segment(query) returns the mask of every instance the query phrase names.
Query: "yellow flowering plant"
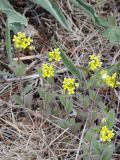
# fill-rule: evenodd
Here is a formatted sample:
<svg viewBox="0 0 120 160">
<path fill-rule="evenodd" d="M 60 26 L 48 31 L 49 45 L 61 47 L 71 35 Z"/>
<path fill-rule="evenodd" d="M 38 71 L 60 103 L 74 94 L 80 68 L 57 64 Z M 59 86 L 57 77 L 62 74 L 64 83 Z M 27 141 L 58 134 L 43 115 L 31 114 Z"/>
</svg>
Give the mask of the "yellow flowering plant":
<svg viewBox="0 0 120 160">
<path fill-rule="evenodd" d="M 17 35 L 14 35 L 13 40 L 14 43 L 16 48 L 19 49 L 24 49 L 29 48 L 31 50 L 35 48 L 30 44 L 34 41 L 30 38 L 32 37 L 27 37 L 25 33 L 21 32 L 18 32 Z"/>
<path fill-rule="evenodd" d="M 18 72 L 20 76 L 21 75 L 21 68 L 23 71 L 22 70 L 23 74 L 25 71 L 26 73 L 26 71 L 23 66 L 25 65 L 22 63 L 20 61 L 20 50 L 23 49 L 28 49 L 33 50 L 34 48 L 34 46 L 32 44 L 33 40 L 30 38 L 32 37 L 26 36 L 27 35 L 23 32 L 18 32 L 17 35 L 14 35 L 13 38 L 14 45 L 17 50 L 18 48 L 18 66 L 16 66 L 15 71 L 17 74 L 18 76 Z M 22 64 L 22 66 L 20 65 Z"/>
<path fill-rule="evenodd" d="M 44 62 L 46 63 L 43 63 L 40 69 L 37 69 L 37 72 L 45 79 L 46 79 L 43 84 L 43 87 L 42 85 L 39 89 L 38 87 L 38 92 L 41 97 L 43 100 L 43 108 L 46 110 L 48 106 L 49 106 L 52 101 L 54 97 L 53 90 L 53 85 L 55 74 L 55 68 L 53 64 L 51 64 Z M 47 83 L 47 86 L 44 84 Z"/>
<path fill-rule="evenodd" d="M 55 74 L 55 70 L 54 65 L 45 63 L 42 64 L 42 70 L 41 68 L 42 73 L 42 77 L 45 78 L 47 78 L 54 77 Z"/>
<path fill-rule="evenodd" d="M 75 83 L 75 79 L 73 78 L 64 78 L 63 85 L 63 89 L 69 93 L 67 94 L 74 94 L 75 93 L 75 89 L 79 87 L 79 83 Z"/>
<path fill-rule="evenodd" d="M 38 100 L 38 96 L 36 105 L 40 105 L 39 109 L 45 109 L 49 114 L 41 112 L 39 113 L 46 117 L 48 115 L 47 121 L 48 121 L 44 128 L 46 133 L 47 129 L 49 133 L 49 128 L 55 125 L 51 121 L 58 123 L 57 130 L 59 130 L 58 124 L 61 124 L 57 121 L 61 121 L 62 126 L 60 130 L 62 131 L 63 126 L 65 135 L 60 133 L 62 140 L 64 139 L 63 135 L 67 136 L 67 142 L 72 140 L 78 151 L 73 153 L 73 159 L 92 159 L 109 160 L 113 158 L 111 154 L 114 151 L 110 148 L 114 142 L 114 138 L 117 127 L 114 128 L 115 121 L 118 117 L 115 118 L 115 113 L 116 109 L 113 105 L 120 104 L 116 102 L 118 88 L 120 84 L 118 74 L 119 69 L 114 68 L 111 73 L 109 72 L 109 67 L 107 65 L 111 63 L 109 61 L 106 66 L 101 60 L 101 56 L 97 53 L 89 56 L 89 61 L 87 64 L 87 69 L 84 65 L 85 62 L 81 63 L 81 58 L 83 54 L 83 60 L 85 55 L 86 50 L 90 49 L 87 44 L 84 51 L 84 47 L 79 50 L 84 52 L 82 55 L 77 54 L 79 51 L 74 48 L 78 45 L 76 41 L 69 45 L 69 37 L 67 42 L 64 46 L 69 48 L 69 52 L 73 50 L 76 51 L 76 56 L 72 55 L 73 63 L 71 59 L 64 52 L 59 46 L 54 43 L 56 48 L 49 52 L 48 53 L 48 62 L 42 60 L 47 57 L 46 56 L 42 59 L 40 59 L 41 64 L 37 63 L 37 66 L 41 65 L 39 74 L 34 75 L 30 72 L 26 72 L 37 62 L 30 64 L 30 67 L 27 67 L 19 61 L 21 58 L 19 56 L 18 63 L 14 68 L 11 67 L 15 74 L 12 74 L 12 80 L 10 79 L 11 85 L 13 81 L 17 81 L 15 76 L 19 76 L 18 80 L 20 80 L 21 86 L 16 88 L 18 93 L 20 87 L 20 92 L 21 100 L 18 96 L 18 101 L 22 101 L 22 107 L 27 102 L 26 107 L 32 107 L 32 99 L 35 94 L 36 89 L 40 96 Z M 33 43 L 32 37 L 27 36 L 24 32 L 19 32 L 13 36 L 13 42 L 15 47 L 18 51 L 26 49 L 34 50 Z M 114 17 L 107 19 L 106 24 L 104 24 L 100 21 L 100 17 L 98 17 L 94 14 L 94 18 L 95 22 L 98 18 L 98 23 L 100 23 L 109 29 L 109 24 L 112 23 L 112 29 L 116 27 L 115 21 Z M 89 13 L 94 13 L 93 9 L 90 5 L 88 5 L 82 0 L 78 2 L 74 0 L 79 4 L 88 10 Z M 112 88 L 116 88 L 115 92 L 116 92 L 115 96 L 111 96 L 114 94 L 114 90 L 110 90 L 110 88 L 105 88 L 108 92 L 100 92 L 102 88 L 102 84 Z M 38 90 L 37 85 L 33 85 L 34 79 L 39 78 L 41 75 L 40 82 L 40 86 Z M 49 5 L 51 9 L 57 11 L 56 8 L 57 8 L 51 0 L 48 0 L 48 4 L 53 4 Z M 23 95 L 22 92 L 23 87 L 27 84 L 26 79 L 31 79 L 33 80 L 28 81 L 29 86 L 25 90 Z M 10 29 L 6 26 L 6 40 L 8 36 L 10 42 Z M 58 152 L 59 148 L 58 146 L 57 154 L 53 155 L 53 159 L 58 157 L 59 159 L 60 155 Z M 60 61 L 60 66 L 55 68 L 54 64 L 57 65 L 56 61 Z M 88 80 L 93 76 L 94 76 L 90 85 L 88 85 Z M 25 77 L 25 83 L 23 82 L 25 73 L 32 74 Z M 61 16 L 60 21 L 64 23 L 64 16 Z M 107 61 L 109 57 L 106 53 L 104 60 Z M 88 131 L 89 133 L 87 138 L 84 136 Z M 46 5 L 47 3 L 43 1 L 39 2 Z M 66 148 L 66 147 L 63 142 L 62 148 Z M 50 153 L 44 157 L 49 158 Z M 91 45 L 96 51 L 95 45 Z M 114 60 L 118 60 L 118 56 L 116 56 Z M 75 136 L 69 133 L 71 132 L 78 136 Z M 110 112 L 110 109 L 114 107 L 113 111 Z M 57 134 L 54 137 L 55 140 L 58 136 Z M 12 86 L 7 88 L 12 90 Z M 16 105 L 13 98 L 11 102 L 13 102 Z M 48 124 L 52 124 L 52 125 L 48 128 Z M 76 133 L 80 132 L 80 137 Z M 65 155 L 65 159 L 70 156 Z M 66 28 L 70 25 L 65 24 Z M 107 49 L 102 46 L 104 51 Z M 55 72 L 59 73 L 56 77 Z M 6 82 L 9 79 L 5 77 Z M 10 92 L 10 97 L 12 96 L 12 92 Z M 101 46 L 98 46 L 97 49 L 101 48 Z M 77 80 L 72 77 L 76 76 Z M 52 142 L 53 146 L 57 145 Z M 76 57 L 80 58 L 80 59 L 76 60 Z M 86 149 L 83 145 L 87 145 Z M 103 67 L 108 67 L 106 70 Z M 64 77 L 65 74 L 69 77 Z M 56 84 L 53 84 L 55 79 Z M 61 15 L 59 11 L 58 10 L 58 14 Z M 55 131 L 55 127 L 52 129 Z M 57 12 L 53 15 L 55 16 Z M 111 34 L 112 38 L 114 36 Z M 16 71 L 13 70 L 16 68 Z M 4 89 L 1 90 L 4 92 Z M 113 50 L 117 50 L 116 48 Z"/>
<path fill-rule="evenodd" d="M 100 141 L 103 142 L 111 142 L 111 141 L 115 134 L 113 129 L 112 128 L 115 122 L 115 114 L 114 110 L 110 110 L 108 113 L 107 117 L 104 117 L 101 122 L 102 122 L 100 132 Z"/>
<path fill-rule="evenodd" d="M 90 143 L 91 145 L 91 151 L 93 151 L 98 157 L 102 155 L 104 155 L 106 156 L 107 153 L 107 157 L 111 158 L 113 152 L 114 146 L 112 141 L 114 140 L 115 133 L 115 129 L 114 131 L 113 127 L 115 123 L 115 114 L 114 110 L 110 109 L 112 110 L 109 110 L 109 112 L 103 110 L 100 115 L 99 113 L 97 116 L 98 119 L 101 119 L 97 125 L 93 127 L 92 124 L 90 128 L 86 133 L 85 137 L 84 137 L 86 142 Z M 103 116 L 103 118 L 100 117 Z M 88 151 L 89 153 L 89 148 Z M 108 151 L 109 149 L 109 153 Z M 86 153 L 86 150 L 85 151 Z"/>
<path fill-rule="evenodd" d="M 117 73 L 113 73 L 110 77 L 110 74 L 109 76 L 106 70 L 101 70 L 100 73 L 102 79 L 105 84 L 106 82 L 106 85 L 112 88 L 115 88 L 119 86 L 120 84 L 120 82 L 117 81 Z"/>
<path fill-rule="evenodd" d="M 56 61 L 60 61 L 61 59 L 61 53 L 59 48 L 57 48 L 52 51 L 48 53 L 48 60 L 51 61 L 55 60 Z"/>
<path fill-rule="evenodd" d="M 103 126 L 100 131 L 100 141 L 103 142 L 110 142 L 114 135 L 114 131 L 109 129 L 107 126 Z"/>
<path fill-rule="evenodd" d="M 102 63 L 100 59 L 100 55 L 97 55 L 97 56 L 93 54 L 89 56 L 90 60 L 88 63 L 88 65 L 91 71 L 92 70 L 93 71 L 100 67 L 101 67 Z"/>
</svg>

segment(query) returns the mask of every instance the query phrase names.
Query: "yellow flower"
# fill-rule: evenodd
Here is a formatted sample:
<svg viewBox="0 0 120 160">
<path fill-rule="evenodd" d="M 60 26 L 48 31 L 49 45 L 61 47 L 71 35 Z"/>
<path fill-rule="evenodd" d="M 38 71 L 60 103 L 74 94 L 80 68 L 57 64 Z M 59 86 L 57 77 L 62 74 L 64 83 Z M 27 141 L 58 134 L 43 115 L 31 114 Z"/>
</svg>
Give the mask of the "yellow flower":
<svg viewBox="0 0 120 160">
<path fill-rule="evenodd" d="M 120 82 L 116 81 L 117 75 L 115 72 L 114 74 L 113 74 L 110 76 L 108 75 L 105 80 L 106 84 L 111 87 L 114 88 L 116 88 L 119 84 L 120 86 Z"/>
<path fill-rule="evenodd" d="M 115 88 L 120 85 L 120 81 L 119 83 L 116 79 L 117 79 L 117 75 L 118 74 L 114 73 L 110 76 L 106 73 L 108 72 L 103 70 L 100 72 L 101 76 L 101 77 L 106 84 L 110 87 Z"/>
<path fill-rule="evenodd" d="M 53 65 L 51 63 L 51 65 L 44 63 L 42 66 L 42 76 L 45 78 L 49 78 L 54 76 L 55 74 L 55 69 Z"/>
<path fill-rule="evenodd" d="M 14 43 L 16 48 L 20 49 L 24 49 L 29 48 L 30 50 L 35 48 L 32 46 L 31 45 L 31 44 L 33 41 L 31 38 L 26 36 L 25 33 L 20 32 L 19 31 L 17 35 L 14 35 L 13 40 Z"/>
<path fill-rule="evenodd" d="M 100 135 L 100 140 L 103 142 L 108 142 L 106 141 L 110 142 L 114 135 L 114 134 L 113 130 L 110 130 L 106 127 L 108 126 L 104 126 L 101 128 Z"/>
<path fill-rule="evenodd" d="M 79 87 L 79 83 L 75 83 L 75 79 L 73 78 L 64 78 L 63 85 L 63 89 L 68 91 L 68 94 L 74 94 L 75 92 L 75 88 L 78 88 Z"/>
<path fill-rule="evenodd" d="M 59 48 L 54 49 L 51 53 L 50 51 L 48 54 L 49 59 L 47 60 L 51 61 L 53 60 L 60 61 L 61 59 L 60 53 L 61 55 L 61 53 Z"/>
<path fill-rule="evenodd" d="M 99 67 L 101 67 L 102 63 L 100 59 L 100 55 L 96 56 L 93 54 L 89 56 L 90 58 L 90 62 L 88 63 L 89 67 L 93 72 L 95 70 Z"/>
</svg>

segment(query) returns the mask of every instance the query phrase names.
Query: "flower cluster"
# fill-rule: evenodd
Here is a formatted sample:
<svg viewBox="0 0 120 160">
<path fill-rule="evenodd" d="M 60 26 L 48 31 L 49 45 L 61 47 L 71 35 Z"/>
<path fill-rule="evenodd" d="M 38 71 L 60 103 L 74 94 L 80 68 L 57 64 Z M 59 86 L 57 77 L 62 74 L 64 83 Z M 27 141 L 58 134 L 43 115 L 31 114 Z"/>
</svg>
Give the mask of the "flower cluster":
<svg viewBox="0 0 120 160">
<path fill-rule="evenodd" d="M 100 140 L 103 142 L 108 142 L 106 141 L 110 142 L 114 135 L 114 134 L 113 130 L 108 129 L 108 127 L 107 126 L 103 126 L 100 131 Z"/>
<path fill-rule="evenodd" d="M 73 78 L 64 78 L 63 85 L 63 89 L 67 91 L 69 95 L 70 94 L 74 94 L 75 90 L 75 89 L 79 87 L 79 84 L 77 83 L 75 83 L 75 79 Z M 54 76 L 55 74 L 55 69 L 53 65 L 51 65 L 53 64 L 49 65 L 45 63 L 45 64 L 42 65 L 42 77 L 45 78 L 49 78 Z M 51 53 L 50 51 L 48 54 L 48 60 L 50 61 L 54 60 L 56 61 L 60 61 L 61 59 L 61 53 L 59 48 L 54 49 Z"/>
<path fill-rule="evenodd" d="M 75 83 L 75 79 L 73 78 L 64 78 L 63 85 L 63 89 L 68 91 L 68 94 L 74 94 L 75 91 L 76 90 L 74 89 L 79 87 L 79 83 Z"/>
<path fill-rule="evenodd" d="M 49 64 L 44 63 L 42 66 L 42 77 L 45 78 L 49 78 L 54 76 L 55 74 L 55 70 L 54 65 L 50 64 Z M 50 51 L 48 54 L 48 60 L 50 61 L 54 60 L 59 61 L 61 60 L 61 56 L 60 55 L 61 53 L 59 48 L 54 49 L 51 53 Z"/>
<path fill-rule="evenodd" d="M 29 48 L 30 50 L 34 49 L 33 45 L 32 47 L 31 44 L 33 41 L 31 38 L 26 36 L 25 33 L 20 32 L 19 31 L 17 35 L 14 35 L 13 40 L 14 43 L 16 48 L 20 49 L 24 49 Z"/>
<path fill-rule="evenodd" d="M 100 59 L 100 55 L 96 56 L 93 54 L 89 56 L 90 58 L 90 62 L 88 63 L 89 67 L 93 72 L 95 70 L 99 67 L 101 67 L 102 63 Z"/>
<path fill-rule="evenodd" d="M 101 77 L 106 84 L 110 87 L 115 88 L 119 85 L 120 85 L 120 81 L 119 83 L 116 79 L 117 79 L 117 75 L 118 74 L 114 73 L 110 76 L 111 75 L 108 75 L 107 71 L 102 70 L 100 73 L 101 75 Z"/>
<path fill-rule="evenodd" d="M 60 55 L 61 53 L 59 48 L 54 49 L 51 53 L 50 51 L 48 54 L 48 60 L 50 61 L 54 60 L 59 61 L 61 60 L 61 56 Z"/>
<path fill-rule="evenodd" d="M 43 78 L 49 78 L 54 76 L 55 74 L 55 69 L 53 65 L 51 63 L 51 65 L 44 63 L 42 66 L 42 74 Z"/>
</svg>

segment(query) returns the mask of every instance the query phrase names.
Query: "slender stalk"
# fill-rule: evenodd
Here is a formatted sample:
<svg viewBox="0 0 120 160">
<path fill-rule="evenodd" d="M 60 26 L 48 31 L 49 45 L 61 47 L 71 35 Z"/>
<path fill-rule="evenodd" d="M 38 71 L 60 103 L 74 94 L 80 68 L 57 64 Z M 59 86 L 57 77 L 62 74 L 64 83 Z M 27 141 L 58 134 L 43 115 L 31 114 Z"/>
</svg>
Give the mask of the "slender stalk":
<svg viewBox="0 0 120 160">
<path fill-rule="evenodd" d="M 44 94 L 43 101 L 44 107 L 43 105 L 45 111 L 46 109 L 46 94 L 45 85 L 43 81 Z"/>
<path fill-rule="evenodd" d="M 6 28 L 5 41 L 7 54 L 9 63 L 11 63 L 12 62 L 12 58 L 11 45 L 10 30 L 10 27 L 8 21 L 8 19 L 6 23 Z"/>
<path fill-rule="evenodd" d="M 23 87 L 23 83 L 22 78 L 20 73 L 20 93 L 22 93 Z M 20 72 L 20 50 L 18 50 L 18 62 L 19 74 Z M 23 105 L 24 103 L 24 96 L 23 94 L 22 101 L 23 99 Z M 22 95 L 21 94 L 21 96 L 22 96 Z"/>
</svg>

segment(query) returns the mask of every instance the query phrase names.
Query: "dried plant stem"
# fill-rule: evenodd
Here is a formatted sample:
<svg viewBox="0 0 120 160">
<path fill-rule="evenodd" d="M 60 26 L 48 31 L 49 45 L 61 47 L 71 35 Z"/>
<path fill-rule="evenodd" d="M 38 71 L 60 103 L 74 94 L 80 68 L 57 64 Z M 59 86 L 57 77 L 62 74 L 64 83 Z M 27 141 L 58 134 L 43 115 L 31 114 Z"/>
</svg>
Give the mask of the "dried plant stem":
<svg viewBox="0 0 120 160">
<path fill-rule="evenodd" d="M 85 123 L 81 136 L 78 148 L 75 160 L 78 160 L 80 148 L 81 148 L 81 145 L 83 141 L 83 139 L 85 132 L 86 127 L 86 123 Z"/>
</svg>

